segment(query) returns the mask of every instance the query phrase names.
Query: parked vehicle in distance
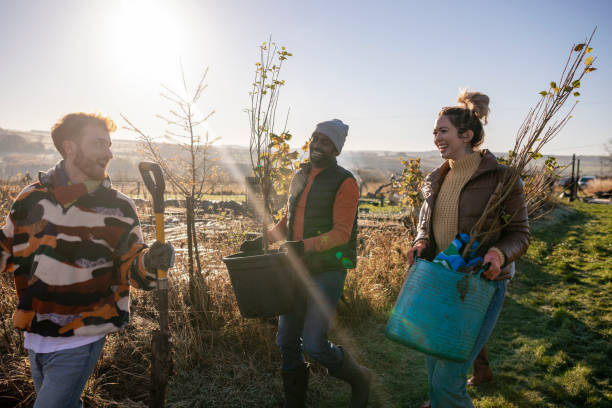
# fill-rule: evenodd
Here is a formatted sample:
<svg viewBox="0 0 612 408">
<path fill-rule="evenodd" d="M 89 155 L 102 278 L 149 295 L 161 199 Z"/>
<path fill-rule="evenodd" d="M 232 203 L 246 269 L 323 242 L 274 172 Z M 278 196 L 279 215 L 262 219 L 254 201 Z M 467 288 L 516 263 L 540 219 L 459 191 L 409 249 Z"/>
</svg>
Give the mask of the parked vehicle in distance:
<svg viewBox="0 0 612 408">
<path fill-rule="evenodd" d="M 579 188 L 580 187 L 582 188 L 586 187 L 589 182 L 597 180 L 595 176 L 582 176 L 578 181 Z"/>
</svg>

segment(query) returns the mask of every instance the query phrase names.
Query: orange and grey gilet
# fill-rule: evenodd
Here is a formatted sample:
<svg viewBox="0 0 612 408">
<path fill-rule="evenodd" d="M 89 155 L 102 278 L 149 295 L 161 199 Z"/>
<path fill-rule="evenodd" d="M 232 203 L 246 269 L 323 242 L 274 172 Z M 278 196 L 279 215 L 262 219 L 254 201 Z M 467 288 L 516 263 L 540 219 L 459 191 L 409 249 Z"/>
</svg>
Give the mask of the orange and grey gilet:
<svg viewBox="0 0 612 408">
<path fill-rule="evenodd" d="M 333 210 L 336 194 L 343 182 L 349 177 L 354 178 L 352 173 L 334 163 L 316 176 L 306 199 L 306 205 L 304 215 L 304 231 L 302 239 L 313 237 L 326 233 L 333 228 Z M 355 268 L 357 263 L 356 245 L 357 229 L 357 216 L 356 214 L 348 243 L 320 252 L 309 253 L 305 260 L 307 266 L 310 272 L 314 274 L 329 271 L 349 269 Z M 294 240 L 293 234 L 295 219 L 296 207 L 306 186 L 311 168 L 311 164 L 304 164 L 294 177 L 291 183 L 288 201 L 287 224 L 287 240 Z"/>
</svg>

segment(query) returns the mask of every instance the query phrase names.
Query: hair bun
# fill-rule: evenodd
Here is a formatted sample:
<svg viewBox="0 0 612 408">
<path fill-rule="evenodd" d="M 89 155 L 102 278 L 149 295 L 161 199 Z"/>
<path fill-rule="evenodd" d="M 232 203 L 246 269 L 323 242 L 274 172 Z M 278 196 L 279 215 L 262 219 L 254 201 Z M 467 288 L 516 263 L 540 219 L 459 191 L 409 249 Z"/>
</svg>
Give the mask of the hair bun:
<svg viewBox="0 0 612 408">
<path fill-rule="evenodd" d="M 470 92 L 466 89 L 462 89 L 457 99 L 459 105 L 472 111 L 473 111 L 477 118 L 481 120 L 485 126 L 488 122 L 489 108 L 489 97 L 483 93 L 477 92 Z"/>
</svg>

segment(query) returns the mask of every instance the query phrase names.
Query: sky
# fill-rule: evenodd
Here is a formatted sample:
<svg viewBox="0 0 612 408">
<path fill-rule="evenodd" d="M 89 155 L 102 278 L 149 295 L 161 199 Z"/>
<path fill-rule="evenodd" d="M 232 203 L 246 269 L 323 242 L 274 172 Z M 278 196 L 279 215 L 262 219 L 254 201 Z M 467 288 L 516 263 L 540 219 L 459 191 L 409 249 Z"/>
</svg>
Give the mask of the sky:
<svg viewBox="0 0 612 408">
<path fill-rule="evenodd" d="M 161 96 L 163 85 L 181 93 L 181 65 L 189 87 L 194 88 L 207 67 L 206 88 L 195 108 L 203 115 L 216 111 L 201 129 L 219 144 L 248 146 L 250 129 L 246 112 L 260 44 L 270 38 L 293 54 L 282 68 L 281 78 L 287 82 L 280 95 L 278 114 L 282 118 L 289 110 L 287 129 L 295 136 L 291 143 L 295 148 L 308 139 L 318 122 L 338 117 L 350 126 L 345 150 L 433 151 L 432 129 L 437 114 L 442 106 L 454 105 L 460 88 L 484 92 L 492 99 L 484 146 L 494 151 L 510 150 L 522 120 L 539 99 L 538 93 L 559 78 L 572 44 L 583 42 L 597 25 L 592 45 L 598 69 L 582 80 L 579 102 L 568 125 L 543 151 L 549 154 L 606 154 L 604 145 L 612 139 L 607 120 L 612 112 L 612 1 L 523 0 L 507 1 L 350 1 L 124 0 L 0 0 L 0 128 L 24 130 L 48 130 L 64 114 L 75 111 L 102 112 L 115 119 L 120 128 L 113 138 L 135 138 L 125 128 L 120 113 L 150 136 L 162 136 L 166 127 L 156 115 L 168 113 L 170 103 Z"/>
</svg>

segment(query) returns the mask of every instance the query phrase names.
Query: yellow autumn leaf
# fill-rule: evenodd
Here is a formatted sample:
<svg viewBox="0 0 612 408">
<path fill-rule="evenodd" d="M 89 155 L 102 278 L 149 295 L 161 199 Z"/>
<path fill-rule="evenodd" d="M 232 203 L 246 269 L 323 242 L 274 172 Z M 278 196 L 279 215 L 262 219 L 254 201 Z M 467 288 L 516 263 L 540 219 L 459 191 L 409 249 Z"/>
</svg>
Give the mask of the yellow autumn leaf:
<svg viewBox="0 0 612 408">
<path fill-rule="evenodd" d="M 585 61 L 585 65 L 589 66 L 592 65 L 593 61 L 593 56 L 588 56 L 590 57 L 587 57 Z"/>
</svg>

